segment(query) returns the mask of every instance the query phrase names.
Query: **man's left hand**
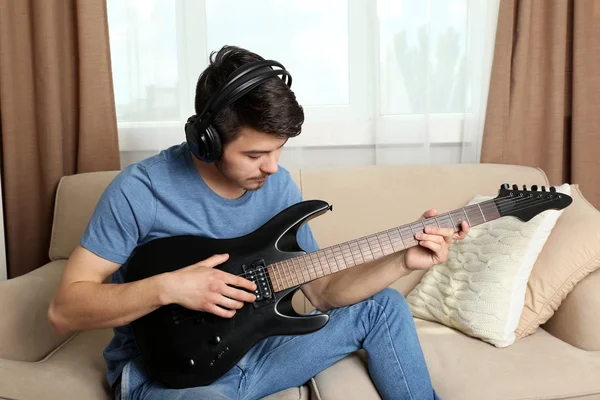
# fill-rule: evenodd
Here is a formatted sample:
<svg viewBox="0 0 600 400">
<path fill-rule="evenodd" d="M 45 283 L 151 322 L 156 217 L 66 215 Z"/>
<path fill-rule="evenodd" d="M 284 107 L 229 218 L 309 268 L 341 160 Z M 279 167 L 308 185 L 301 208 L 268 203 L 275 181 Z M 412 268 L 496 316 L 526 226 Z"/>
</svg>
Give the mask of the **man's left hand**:
<svg viewBox="0 0 600 400">
<path fill-rule="evenodd" d="M 441 228 L 437 226 L 425 226 L 424 232 L 417 232 L 414 237 L 418 242 L 418 246 L 411 247 L 404 252 L 404 261 L 405 267 L 409 270 L 422 270 L 447 261 L 449 248 L 453 239 L 461 240 L 465 238 L 471 228 L 466 221 L 462 221 L 460 232 L 455 232 L 450 228 Z M 437 210 L 431 209 L 424 213 L 420 220 L 438 215 Z"/>
</svg>

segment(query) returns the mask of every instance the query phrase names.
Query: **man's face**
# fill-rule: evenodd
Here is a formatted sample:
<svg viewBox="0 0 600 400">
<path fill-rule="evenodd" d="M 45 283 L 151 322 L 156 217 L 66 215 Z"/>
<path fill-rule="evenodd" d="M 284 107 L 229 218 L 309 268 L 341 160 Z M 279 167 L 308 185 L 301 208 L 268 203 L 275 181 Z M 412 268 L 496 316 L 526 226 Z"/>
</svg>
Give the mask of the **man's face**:
<svg viewBox="0 0 600 400">
<path fill-rule="evenodd" d="M 248 190 L 257 190 L 262 186 L 268 176 L 277 172 L 278 166 L 277 164 L 283 147 L 287 139 L 256 131 L 250 128 L 242 128 L 241 132 L 235 139 L 224 146 L 222 157 L 216 164 L 217 167 L 223 175 L 243 189 Z"/>
</svg>

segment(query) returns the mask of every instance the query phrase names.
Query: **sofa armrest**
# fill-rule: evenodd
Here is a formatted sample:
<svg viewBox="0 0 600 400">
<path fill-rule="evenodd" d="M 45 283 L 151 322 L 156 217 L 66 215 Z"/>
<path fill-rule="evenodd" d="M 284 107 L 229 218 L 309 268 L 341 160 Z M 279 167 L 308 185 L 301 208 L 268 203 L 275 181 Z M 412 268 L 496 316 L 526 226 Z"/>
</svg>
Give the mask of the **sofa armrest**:
<svg viewBox="0 0 600 400">
<path fill-rule="evenodd" d="M 544 329 L 556 337 L 578 348 L 591 351 L 600 351 L 600 345 L 600 305 L 600 269 L 597 269 L 578 283 L 565 299 L 550 320 L 544 325 Z"/>
<path fill-rule="evenodd" d="M 47 310 L 67 260 L 59 260 L 47 264 L 27 274 L 8 280 L 0 282 L 0 358 L 17 361 L 37 361 L 43 358 L 73 334 L 58 334 L 53 331 L 47 318 Z"/>
</svg>

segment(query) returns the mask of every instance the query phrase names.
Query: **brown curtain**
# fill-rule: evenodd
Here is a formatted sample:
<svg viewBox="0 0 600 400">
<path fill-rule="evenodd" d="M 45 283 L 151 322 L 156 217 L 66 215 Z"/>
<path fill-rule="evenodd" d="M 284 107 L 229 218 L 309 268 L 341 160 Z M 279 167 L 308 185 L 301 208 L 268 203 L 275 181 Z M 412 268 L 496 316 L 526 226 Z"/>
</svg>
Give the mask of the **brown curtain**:
<svg viewBox="0 0 600 400">
<path fill-rule="evenodd" d="M 108 41 L 107 14 L 105 0 L 46 0 L 40 1 L 0 0 L 0 117 L 3 196 L 7 260 L 9 278 L 18 276 L 40 267 L 47 261 L 55 191 L 61 176 L 91 171 L 119 169 L 120 163 Z"/>
<path fill-rule="evenodd" d="M 481 162 L 525 165 L 541 167 L 547 174 L 552 185 L 568 182 L 580 184 L 582 192 L 591 203 L 600 209 L 600 99 L 600 0 L 501 0 L 482 149 Z"/>
</svg>

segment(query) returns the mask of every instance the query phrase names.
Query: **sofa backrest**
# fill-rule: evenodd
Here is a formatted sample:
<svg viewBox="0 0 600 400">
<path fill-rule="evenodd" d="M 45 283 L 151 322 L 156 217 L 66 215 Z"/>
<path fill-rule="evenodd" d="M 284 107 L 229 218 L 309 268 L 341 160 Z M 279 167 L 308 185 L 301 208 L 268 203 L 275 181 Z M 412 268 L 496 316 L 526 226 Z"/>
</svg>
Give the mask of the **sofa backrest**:
<svg viewBox="0 0 600 400">
<path fill-rule="evenodd" d="M 104 171 L 100 172 L 84 173 L 63 177 L 59 183 L 56 193 L 53 222 L 49 252 L 49 258 L 53 260 L 68 259 L 78 244 L 99 199 L 108 184 L 112 181 L 119 171 Z"/>
<path fill-rule="evenodd" d="M 548 185 L 547 176 L 539 169 L 521 166 L 488 164 L 457 164 L 453 165 L 418 165 L 343 167 L 324 169 L 290 170 L 292 177 L 301 190 L 305 199 L 321 199 L 334 205 L 334 211 L 309 222 L 320 246 L 324 247 L 413 221 L 419 218 L 424 210 L 436 207 L 440 213 L 462 206 L 476 194 L 495 195 L 501 183 L 524 185 Z M 49 254 L 51 260 L 67 259 L 76 247 L 102 193 L 110 181 L 117 175 L 118 171 L 105 171 L 64 176 L 61 180 L 57 190 Z"/>
</svg>

